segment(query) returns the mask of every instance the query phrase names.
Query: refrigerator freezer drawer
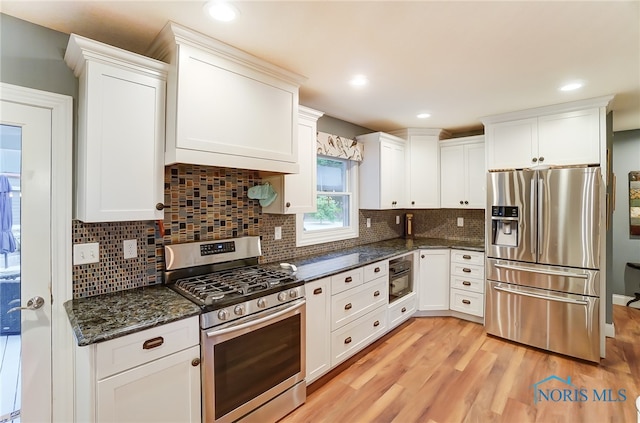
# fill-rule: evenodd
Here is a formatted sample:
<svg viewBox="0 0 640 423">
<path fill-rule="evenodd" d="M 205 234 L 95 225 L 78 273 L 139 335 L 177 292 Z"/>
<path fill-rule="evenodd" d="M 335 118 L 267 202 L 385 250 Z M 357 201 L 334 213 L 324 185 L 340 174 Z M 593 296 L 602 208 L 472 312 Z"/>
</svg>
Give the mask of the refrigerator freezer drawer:
<svg viewBox="0 0 640 423">
<path fill-rule="evenodd" d="M 487 333 L 521 343 L 593 362 L 599 362 L 600 357 L 599 298 L 559 293 L 538 289 L 487 281 L 486 295 L 485 324 Z"/>
<path fill-rule="evenodd" d="M 600 297 L 600 272 L 596 270 L 581 269 L 526 263 L 514 262 L 503 260 L 487 259 L 487 279 L 494 281 L 568 293 Z"/>
</svg>

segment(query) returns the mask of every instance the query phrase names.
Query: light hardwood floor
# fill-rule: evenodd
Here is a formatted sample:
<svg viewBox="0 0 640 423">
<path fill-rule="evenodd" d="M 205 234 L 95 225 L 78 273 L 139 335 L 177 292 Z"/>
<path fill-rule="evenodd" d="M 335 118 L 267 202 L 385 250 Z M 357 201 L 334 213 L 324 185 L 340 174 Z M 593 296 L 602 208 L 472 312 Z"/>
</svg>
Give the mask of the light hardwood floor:
<svg viewBox="0 0 640 423">
<path fill-rule="evenodd" d="M 305 404 L 284 418 L 281 423 L 313 422 L 342 423 L 394 422 L 399 423 L 426 422 L 444 423 L 455 422 L 595 422 L 620 422 L 635 423 L 637 419 L 635 401 L 640 394 L 640 310 L 614 305 L 615 339 L 607 338 L 607 357 L 598 365 L 572 359 L 488 336 L 481 325 L 449 317 L 435 318 L 415 318 L 335 377 L 309 395 Z M 534 400 L 534 384 L 552 375 L 564 379 L 571 378 L 571 387 L 554 379 L 538 386 L 557 400 L 561 394 L 570 401 Z"/>
</svg>

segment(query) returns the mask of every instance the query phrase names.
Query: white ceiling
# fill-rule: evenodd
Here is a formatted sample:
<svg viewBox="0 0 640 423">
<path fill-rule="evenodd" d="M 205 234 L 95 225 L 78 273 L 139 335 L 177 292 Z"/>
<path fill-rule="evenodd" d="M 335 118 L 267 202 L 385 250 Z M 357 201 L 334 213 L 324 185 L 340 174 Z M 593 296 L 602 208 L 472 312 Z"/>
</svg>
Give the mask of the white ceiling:
<svg viewBox="0 0 640 423">
<path fill-rule="evenodd" d="M 0 12 L 66 33 L 74 33 L 139 53 L 144 53 L 157 33 L 170 20 L 208 35 L 308 78 L 300 90 L 300 102 L 334 117 L 378 131 L 387 131 L 409 127 L 444 128 L 454 133 L 482 127 L 479 117 L 613 94 L 614 126 L 615 131 L 640 128 L 640 1 L 497 1 L 349 1 L 236 1 L 241 16 L 233 23 L 214 23 L 202 13 L 203 1 L 61 1 L 1 0 Z M 364 89 L 352 89 L 347 81 L 355 73 L 365 73 L 371 82 Z M 586 82 L 582 90 L 560 93 L 558 86 L 576 79 Z M 418 112 L 430 112 L 432 117 L 425 120 L 415 118 Z"/>
</svg>

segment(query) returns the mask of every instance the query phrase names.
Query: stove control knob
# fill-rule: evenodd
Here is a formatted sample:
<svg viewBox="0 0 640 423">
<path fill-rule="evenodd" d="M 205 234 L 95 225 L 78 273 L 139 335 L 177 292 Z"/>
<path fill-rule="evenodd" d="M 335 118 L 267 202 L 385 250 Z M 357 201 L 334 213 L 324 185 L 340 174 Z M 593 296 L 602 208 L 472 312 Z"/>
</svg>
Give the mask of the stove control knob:
<svg viewBox="0 0 640 423">
<path fill-rule="evenodd" d="M 227 320 L 229 316 L 229 312 L 225 309 L 218 311 L 218 319 L 221 320 Z"/>
<path fill-rule="evenodd" d="M 287 293 L 285 292 L 280 292 L 277 297 L 279 301 L 285 301 L 287 298 Z"/>
<path fill-rule="evenodd" d="M 297 297 L 297 291 L 292 289 L 292 290 L 289 291 L 289 297 L 292 298 L 292 299 Z"/>
<path fill-rule="evenodd" d="M 244 314 L 244 309 L 241 305 L 237 305 L 234 309 L 234 314 L 238 315 L 239 316 Z"/>
<path fill-rule="evenodd" d="M 260 308 L 265 308 L 267 304 L 265 299 L 263 298 L 259 298 L 257 302 L 257 306 Z"/>
</svg>

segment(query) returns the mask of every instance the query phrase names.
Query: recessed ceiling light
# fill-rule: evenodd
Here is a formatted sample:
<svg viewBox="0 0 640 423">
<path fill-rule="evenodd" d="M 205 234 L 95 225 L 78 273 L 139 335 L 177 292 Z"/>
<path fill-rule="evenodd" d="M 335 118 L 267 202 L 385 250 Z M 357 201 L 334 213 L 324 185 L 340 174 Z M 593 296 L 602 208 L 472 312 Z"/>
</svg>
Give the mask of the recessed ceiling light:
<svg viewBox="0 0 640 423">
<path fill-rule="evenodd" d="M 359 74 L 353 76 L 349 83 L 353 86 L 356 87 L 362 87 L 368 84 L 368 80 L 366 76 L 361 74 Z"/>
<path fill-rule="evenodd" d="M 569 83 L 562 86 L 560 88 L 561 91 L 571 91 L 576 90 L 582 87 L 583 85 L 583 83 L 579 82 L 571 82 L 573 83 Z"/>
<path fill-rule="evenodd" d="M 428 113 L 419 113 L 417 116 L 417 118 L 424 119 L 428 118 L 432 115 Z"/>
<path fill-rule="evenodd" d="M 216 0 L 205 3 L 204 9 L 210 17 L 216 20 L 223 22 L 228 22 L 234 20 L 239 14 L 239 10 L 228 2 Z"/>
</svg>

